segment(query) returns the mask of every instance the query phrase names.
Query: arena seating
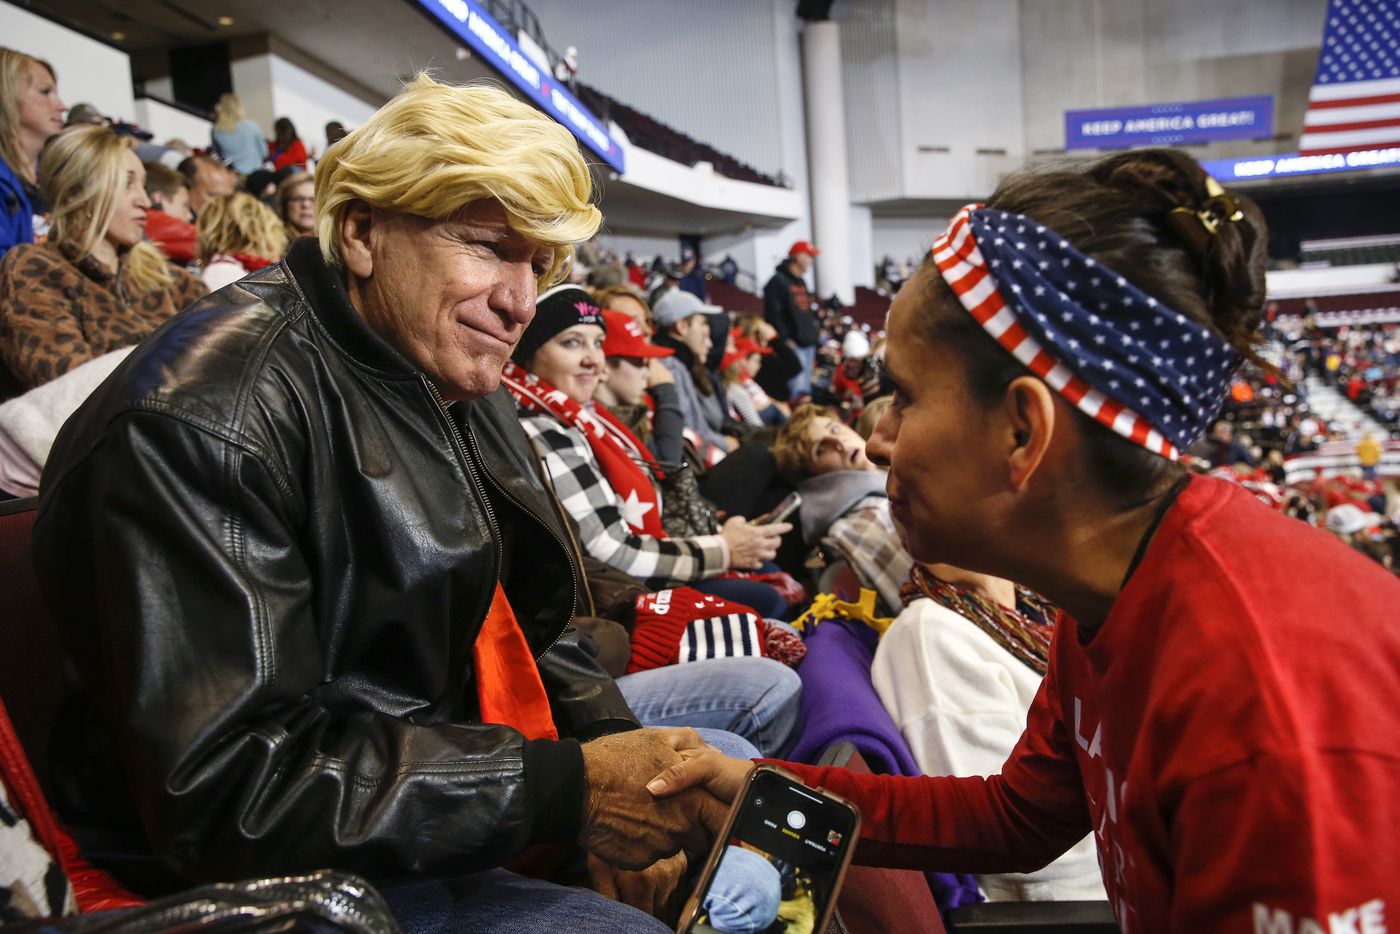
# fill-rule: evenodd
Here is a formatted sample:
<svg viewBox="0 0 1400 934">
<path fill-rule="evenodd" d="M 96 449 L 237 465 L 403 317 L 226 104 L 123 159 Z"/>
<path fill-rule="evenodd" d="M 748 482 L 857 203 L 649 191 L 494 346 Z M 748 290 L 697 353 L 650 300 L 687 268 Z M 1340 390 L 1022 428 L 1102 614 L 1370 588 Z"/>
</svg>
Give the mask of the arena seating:
<svg viewBox="0 0 1400 934">
<path fill-rule="evenodd" d="M 1349 238 L 1328 240 L 1304 241 L 1301 245 L 1299 268 L 1328 267 L 1352 265 L 1394 263 L 1400 262 L 1400 235 Z"/>
<path fill-rule="evenodd" d="M 679 163 L 692 166 L 700 162 L 709 162 L 718 173 L 732 179 L 779 187 L 788 187 L 780 177 L 767 175 L 641 112 L 590 86 L 579 84 L 576 89 L 583 104 L 605 120 L 611 119 L 619 125 L 633 144 Z"/>
<path fill-rule="evenodd" d="M 712 303 L 716 304 L 733 313 L 741 314 L 746 313 L 763 314 L 763 298 L 738 286 L 729 284 L 717 277 L 707 277 L 706 286 Z"/>
<path fill-rule="evenodd" d="M 870 325 L 872 329 L 883 329 L 891 300 L 889 296 L 870 288 L 857 286 L 855 290 L 856 296 L 855 304 L 843 310 L 845 314 L 849 314 L 857 323 Z"/>
<path fill-rule="evenodd" d="M 0 503 L 0 587 L 5 595 L 5 624 L 0 630 L 0 693 L 21 742 L 46 795 L 51 789 L 48 772 L 50 737 L 65 687 L 60 637 L 39 593 L 30 555 L 30 539 L 37 508 L 36 497 Z"/>
<path fill-rule="evenodd" d="M 1271 302 L 1278 317 L 1313 315 L 1319 327 L 1326 327 L 1345 322 L 1328 316 L 1339 313 L 1356 314 L 1367 313 L 1384 314 L 1400 309 L 1400 288 L 1350 294 L 1324 295 L 1313 297 L 1297 297 L 1278 299 Z"/>
</svg>

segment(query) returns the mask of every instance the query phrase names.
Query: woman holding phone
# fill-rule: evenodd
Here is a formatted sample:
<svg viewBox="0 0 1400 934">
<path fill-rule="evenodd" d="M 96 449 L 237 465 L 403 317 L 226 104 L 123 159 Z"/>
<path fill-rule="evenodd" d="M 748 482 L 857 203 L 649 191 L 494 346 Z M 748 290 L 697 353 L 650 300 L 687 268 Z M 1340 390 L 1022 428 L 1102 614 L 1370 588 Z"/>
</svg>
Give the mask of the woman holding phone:
<svg viewBox="0 0 1400 934">
<path fill-rule="evenodd" d="M 1110 902 L 1124 931 L 1292 931 L 1381 924 L 1400 877 L 1400 847 L 1382 843 L 1400 835 L 1400 677 L 1400 631 L 1394 625 L 1400 582 L 1323 534 L 1266 508 L 1233 483 L 1187 473 L 1176 457 L 1211 424 L 1241 360 L 1254 357 L 1264 300 L 1266 230 L 1256 205 L 1223 189 L 1183 152 L 1157 149 L 1116 154 L 1086 167 L 1031 171 L 1009 177 L 987 203 L 961 210 L 890 310 L 888 367 L 897 395 L 869 443 L 868 456 L 889 467 L 890 501 L 916 560 L 946 562 L 1016 581 L 1061 606 L 1045 676 L 1021 737 L 997 776 L 893 778 L 793 765 L 792 771 L 855 802 L 864 818 L 857 862 L 977 873 L 1036 870 L 1093 832 Z M 651 783 L 659 796 L 699 783 L 728 800 L 752 766 L 703 751 Z"/>
<path fill-rule="evenodd" d="M 605 372 L 606 318 L 588 293 L 578 286 L 560 285 L 538 297 L 535 316 L 505 368 L 503 384 L 515 400 L 524 427 L 563 506 L 577 524 L 581 548 L 587 554 L 656 588 L 687 584 L 705 592 L 751 607 L 764 617 L 781 617 L 788 607 L 776 589 L 760 581 L 720 577 L 728 570 L 756 570 L 772 559 L 790 523 L 756 524 L 737 516 L 727 519 L 717 534 L 671 538 L 661 525 L 664 504 L 657 479 L 664 467 L 622 422 L 593 400 Z"/>
</svg>

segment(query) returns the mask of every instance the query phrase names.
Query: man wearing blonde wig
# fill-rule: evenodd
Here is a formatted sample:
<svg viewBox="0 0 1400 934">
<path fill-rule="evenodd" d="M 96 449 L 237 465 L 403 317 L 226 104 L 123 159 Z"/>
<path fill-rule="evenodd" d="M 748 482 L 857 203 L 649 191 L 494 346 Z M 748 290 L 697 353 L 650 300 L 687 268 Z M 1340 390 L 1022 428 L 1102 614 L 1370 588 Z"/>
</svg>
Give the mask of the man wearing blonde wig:
<svg viewBox="0 0 1400 934">
<path fill-rule="evenodd" d="M 537 288 L 559 279 L 578 243 L 598 228 L 587 169 L 570 134 L 499 89 L 449 87 L 421 75 L 317 166 L 317 237 L 296 241 L 285 260 L 224 288 L 181 313 L 137 349 L 64 428 L 49 460 L 33 542 L 41 585 L 64 630 L 90 717 L 71 732 L 63 805 L 77 823 L 127 837 L 129 880 L 142 887 L 340 867 L 378 882 L 406 930 L 664 930 L 654 918 L 589 891 L 536 882 L 498 868 L 513 859 L 540 867 L 542 850 L 588 850 L 596 888 L 646 905 L 678 872 L 720 814 L 708 794 L 656 808 L 642 784 L 699 739 L 688 730 L 643 730 L 568 621 L 580 597 L 580 576 L 566 530 L 539 480 L 508 397 L 496 391 L 502 367 L 533 315 Z"/>
</svg>

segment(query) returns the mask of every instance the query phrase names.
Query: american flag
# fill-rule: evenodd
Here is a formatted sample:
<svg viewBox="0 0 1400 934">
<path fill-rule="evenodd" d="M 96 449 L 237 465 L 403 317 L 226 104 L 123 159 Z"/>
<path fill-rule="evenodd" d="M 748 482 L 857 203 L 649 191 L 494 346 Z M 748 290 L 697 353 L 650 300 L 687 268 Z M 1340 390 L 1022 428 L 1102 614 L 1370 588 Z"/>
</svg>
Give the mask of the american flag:
<svg viewBox="0 0 1400 934">
<path fill-rule="evenodd" d="M 1310 92 L 1300 149 L 1302 155 L 1317 155 L 1400 146 L 1400 0 L 1329 0 L 1322 42 L 1314 84 Z"/>
</svg>

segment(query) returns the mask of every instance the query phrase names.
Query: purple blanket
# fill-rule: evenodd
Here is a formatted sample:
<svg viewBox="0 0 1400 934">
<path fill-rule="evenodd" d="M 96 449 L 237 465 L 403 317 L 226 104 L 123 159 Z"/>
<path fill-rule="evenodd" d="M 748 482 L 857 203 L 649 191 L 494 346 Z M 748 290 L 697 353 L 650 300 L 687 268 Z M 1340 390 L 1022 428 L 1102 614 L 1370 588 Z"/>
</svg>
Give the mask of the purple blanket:
<svg viewBox="0 0 1400 934">
<path fill-rule="evenodd" d="M 871 681 L 871 666 L 878 637 L 874 630 L 858 622 L 838 619 L 821 623 L 806 637 L 807 653 L 798 670 L 803 686 L 801 701 L 802 736 L 790 754 L 791 760 L 814 764 L 827 748 L 842 741 L 851 741 L 874 773 L 913 776 L 922 774 L 900 732 L 881 703 Z M 981 895 L 971 875 L 928 872 L 929 885 L 942 912 L 981 901 Z"/>
</svg>

